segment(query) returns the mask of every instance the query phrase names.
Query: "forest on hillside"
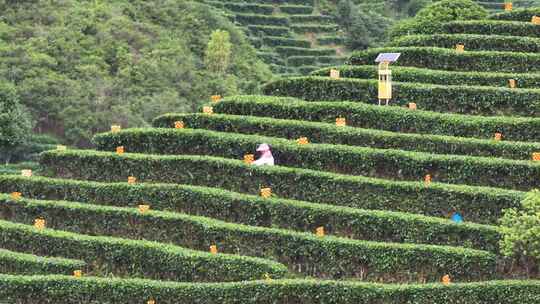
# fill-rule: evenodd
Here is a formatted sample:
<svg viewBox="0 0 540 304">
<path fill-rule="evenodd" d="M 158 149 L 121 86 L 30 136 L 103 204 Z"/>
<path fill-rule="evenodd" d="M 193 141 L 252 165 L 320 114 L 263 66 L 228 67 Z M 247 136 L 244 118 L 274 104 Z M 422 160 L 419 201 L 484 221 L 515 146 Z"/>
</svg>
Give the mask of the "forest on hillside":
<svg viewBox="0 0 540 304">
<path fill-rule="evenodd" d="M 23 105 L 29 112 L 28 122 L 36 132 L 53 134 L 71 144 L 84 146 L 95 132 L 105 130 L 112 124 L 144 126 L 153 116 L 170 110 L 191 111 L 211 95 L 256 92 L 259 85 L 271 77 L 269 70 L 255 55 L 253 49 L 239 30 L 209 7 L 195 3 L 179 1 L 4 1 L 0 6 L 0 75 L 2 86 L 10 88 L 11 95 L 3 98 Z M 220 49 L 214 50 L 217 54 L 205 56 L 212 32 L 219 29 L 227 32 L 224 38 L 215 35 L 214 39 L 225 39 L 231 55 L 217 68 L 210 57 L 221 57 Z"/>
</svg>

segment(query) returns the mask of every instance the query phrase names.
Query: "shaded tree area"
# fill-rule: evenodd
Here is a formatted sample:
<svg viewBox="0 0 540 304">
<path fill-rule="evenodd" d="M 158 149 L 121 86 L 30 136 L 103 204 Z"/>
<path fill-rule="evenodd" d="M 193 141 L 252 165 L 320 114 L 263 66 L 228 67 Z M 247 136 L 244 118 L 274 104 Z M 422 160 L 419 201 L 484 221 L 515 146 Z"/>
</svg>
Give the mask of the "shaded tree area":
<svg viewBox="0 0 540 304">
<path fill-rule="evenodd" d="M 0 78 L 16 86 L 20 103 L 28 109 L 35 123 L 35 132 L 54 134 L 74 145 L 86 146 L 94 133 L 106 130 L 113 124 L 128 126 L 145 126 L 154 116 L 171 111 L 194 111 L 213 94 L 256 93 L 262 83 L 272 77 L 268 67 L 259 60 L 243 34 L 225 18 L 206 5 L 188 2 L 167 0 L 145 1 L 141 0 L 121 1 L 0 1 Z M 212 34 L 216 29 L 225 32 L 230 42 L 230 55 L 225 66 L 218 72 L 205 64 L 206 51 Z"/>
<path fill-rule="evenodd" d="M 19 98 L 15 86 L 5 81 L 0 81 L 0 161 L 3 163 L 9 163 L 14 156 L 17 147 L 27 144 L 31 133 L 31 127 L 32 129 L 30 118 L 26 110 L 19 102 Z"/>
</svg>

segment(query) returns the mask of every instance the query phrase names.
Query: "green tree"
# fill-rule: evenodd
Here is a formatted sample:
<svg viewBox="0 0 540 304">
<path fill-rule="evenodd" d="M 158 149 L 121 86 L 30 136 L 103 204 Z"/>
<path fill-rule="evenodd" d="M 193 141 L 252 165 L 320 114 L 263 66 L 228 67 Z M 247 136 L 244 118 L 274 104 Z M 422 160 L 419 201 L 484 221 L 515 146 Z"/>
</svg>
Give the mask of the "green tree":
<svg viewBox="0 0 540 304">
<path fill-rule="evenodd" d="M 419 11 L 415 18 L 418 21 L 424 23 L 430 22 L 439 23 L 447 22 L 457 20 L 465 20 L 482 19 L 487 17 L 487 12 L 483 7 L 471 0 L 442 0 L 442 1 L 431 4 Z"/>
<path fill-rule="evenodd" d="M 539 274 L 540 250 L 540 191 L 536 190 L 529 192 L 522 202 L 522 207 L 518 209 L 506 209 L 504 215 L 501 220 L 502 228 L 501 252 L 506 256 L 515 257 L 519 264 L 526 268 L 528 274 L 533 276 Z"/>
<path fill-rule="evenodd" d="M 173 111 L 194 111 L 213 94 L 229 95 L 234 93 L 255 94 L 260 92 L 260 88 L 272 75 L 267 65 L 262 62 L 242 31 L 216 10 L 207 5 L 189 1 L 149 0 L 84 1 L 76 0 L 54 1 L 0 1 L 0 77 L 16 85 L 21 104 L 27 108 L 36 124 L 34 129 L 40 133 L 55 135 L 69 145 L 88 146 L 94 133 L 109 130 L 111 124 L 120 124 L 124 127 L 146 126 L 154 116 Z M 218 55 L 212 58 L 214 72 L 206 67 L 205 54 L 213 33 L 217 28 L 222 30 L 213 41 L 227 56 Z"/>
<path fill-rule="evenodd" d="M 436 32 L 439 30 L 442 23 L 459 20 L 469 20 L 482 19 L 486 17 L 488 13 L 484 8 L 477 3 L 471 0 L 442 0 L 429 5 L 420 10 L 414 18 L 404 20 L 396 24 L 392 29 L 390 35 L 392 37 L 396 37 L 409 34 L 428 34 Z"/>
<path fill-rule="evenodd" d="M 225 74 L 229 66 L 231 60 L 231 56 L 232 46 L 230 39 L 230 35 L 227 31 L 219 30 L 215 30 L 212 34 L 205 53 L 205 65 L 209 71 L 220 75 Z"/>
<path fill-rule="evenodd" d="M 5 81 L 0 81 L 0 156 L 3 162 L 8 163 L 15 152 L 17 147 L 26 143 L 31 133 L 31 125 L 29 116 L 24 108 L 19 102 L 19 98 L 15 86 Z"/>
<path fill-rule="evenodd" d="M 341 0 L 337 3 L 336 12 L 336 19 L 340 26 L 345 30 L 346 38 L 345 44 L 352 49 L 365 49 L 371 46 L 375 46 L 385 38 L 385 33 L 388 27 L 390 20 L 375 12 L 364 9 L 362 6 L 354 4 L 351 0 Z"/>
<path fill-rule="evenodd" d="M 407 15 L 411 16 L 415 16 L 421 9 L 432 3 L 432 0 L 412 0 L 406 5 L 406 9 Z"/>
</svg>

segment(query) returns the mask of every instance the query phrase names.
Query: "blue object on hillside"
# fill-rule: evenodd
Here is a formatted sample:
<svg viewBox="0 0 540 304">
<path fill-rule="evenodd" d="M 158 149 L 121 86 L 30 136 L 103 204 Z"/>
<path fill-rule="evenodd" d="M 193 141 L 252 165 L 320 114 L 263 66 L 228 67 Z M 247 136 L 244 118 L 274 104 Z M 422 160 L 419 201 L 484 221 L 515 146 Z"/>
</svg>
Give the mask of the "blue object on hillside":
<svg viewBox="0 0 540 304">
<path fill-rule="evenodd" d="M 461 223 L 463 222 L 463 218 L 460 214 L 456 212 L 456 213 L 453 214 L 451 218 L 455 223 Z"/>
</svg>

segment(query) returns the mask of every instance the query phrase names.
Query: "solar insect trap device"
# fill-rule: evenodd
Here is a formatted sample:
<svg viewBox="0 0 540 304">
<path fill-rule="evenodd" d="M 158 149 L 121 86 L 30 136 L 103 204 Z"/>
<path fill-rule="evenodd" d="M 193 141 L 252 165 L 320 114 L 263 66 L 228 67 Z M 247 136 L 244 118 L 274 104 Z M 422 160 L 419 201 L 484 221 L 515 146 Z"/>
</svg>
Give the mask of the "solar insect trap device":
<svg viewBox="0 0 540 304">
<path fill-rule="evenodd" d="M 392 74 L 389 68 L 390 64 L 397 61 L 401 54 L 402 53 L 380 53 L 375 60 L 376 63 L 379 63 L 379 67 L 378 74 L 379 78 L 378 85 L 378 92 L 379 106 L 384 101 L 387 106 L 392 98 Z"/>
</svg>

